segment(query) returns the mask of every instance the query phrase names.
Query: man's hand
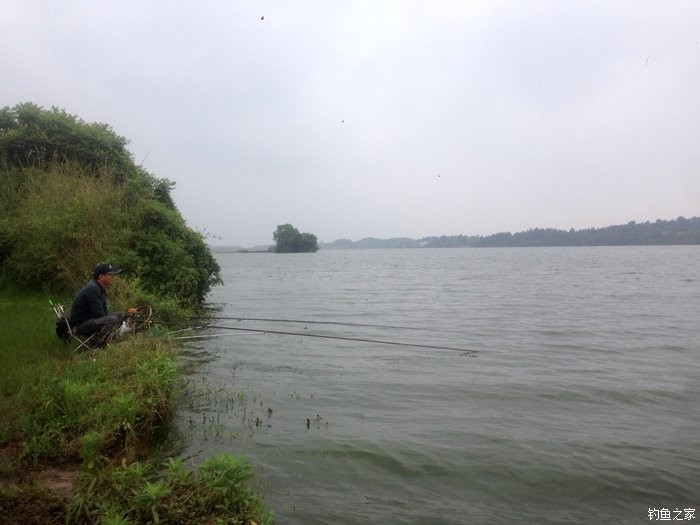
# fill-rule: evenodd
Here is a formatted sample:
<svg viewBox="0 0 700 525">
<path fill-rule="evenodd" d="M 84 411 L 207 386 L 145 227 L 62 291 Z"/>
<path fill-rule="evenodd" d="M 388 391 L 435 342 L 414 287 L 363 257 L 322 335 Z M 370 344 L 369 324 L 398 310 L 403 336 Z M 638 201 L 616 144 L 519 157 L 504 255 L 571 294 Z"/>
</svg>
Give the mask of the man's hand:
<svg viewBox="0 0 700 525">
<path fill-rule="evenodd" d="M 137 308 L 133 307 L 132 307 L 128 309 L 127 312 L 128 315 L 133 315 L 137 313 Z"/>
</svg>

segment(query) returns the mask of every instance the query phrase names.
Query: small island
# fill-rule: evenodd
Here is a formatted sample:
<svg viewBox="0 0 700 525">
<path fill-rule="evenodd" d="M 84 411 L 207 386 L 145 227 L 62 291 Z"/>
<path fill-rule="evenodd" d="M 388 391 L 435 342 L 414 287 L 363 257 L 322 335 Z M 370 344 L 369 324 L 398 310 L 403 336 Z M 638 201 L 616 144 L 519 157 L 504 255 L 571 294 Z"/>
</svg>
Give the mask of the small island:
<svg viewBox="0 0 700 525">
<path fill-rule="evenodd" d="M 278 225 L 273 235 L 274 245 L 270 250 L 277 253 L 306 253 L 315 252 L 319 249 L 317 237 L 309 233 L 300 233 L 299 230 L 290 224 Z"/>
</svg>

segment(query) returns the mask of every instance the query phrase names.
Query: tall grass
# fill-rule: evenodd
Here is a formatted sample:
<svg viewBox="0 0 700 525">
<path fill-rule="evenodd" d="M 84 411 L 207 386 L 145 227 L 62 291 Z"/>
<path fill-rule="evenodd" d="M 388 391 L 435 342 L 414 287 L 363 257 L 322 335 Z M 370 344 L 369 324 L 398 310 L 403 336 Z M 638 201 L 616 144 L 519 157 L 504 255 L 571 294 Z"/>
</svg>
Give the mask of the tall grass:
<svg viewBox="0 0 700 525">
<path fill-rule="evenodd" d="M 139 276 L 139 286 L 143 291 L 186 307 L 200 306 L 213 285 L 220 283 L 219 266 L 206 244 L 203 235 L 188 228 L 169 195 L 169 185 L 135 169 L 133 176 L 125 180 L 108 168 L 95 171 L 75 162 L 66 161 L 6 171 L 0 165 L 0 286 L 19 285 L 27 289 L 51 291 L 74 292 L 89 278 L 94 265 L 106 260 L 126 269 L 130 277 Z"/>
<path fill-rule="evenodd" d="M 39 295 L 28 296 L 17 292 L 0 293 L 0 368 L 0 400 L 6 400 L 7 396 L 15 395 L 21 388 L 35 384 L 38 379 L 54 370 L 70 356 L 70 352 L 55 335 L 55 315 L 48 302 L 48 297 Z M 1 411 L 0 418 L 5 416 L 7 412 Z"/>
<path fill-rule="evenodd" d="M 76 289 L 86 280 L 96 262 L 113 258 L 129 260 L 131 254 L 120 248 L 121 253 L 114 253 L 116 247 L 125 247 L 128 243 L 128 231 L 124 226 L 134 219 L 128 215 L 128 187 L 116 183 L 115 178 L 107 174 L 96 176 L 75 163 L 53 163 L 48 170 L 33 168 L 24 172 L 19 182 L 11 186 L 2 184 L 3 191 L 19 193 L 22 197 L 3 195 L 2 199 L 14 204 L 14 208 L 7 204 L 13 226 L 4 233 L 11 248 L 3 262 L 6 272 L 25 285 L 43 289 Z M 86 268 L 85 261 L 91 261 Z"/>
<path fill-rule="evenodd" d="M 2 396 L 0 400 L 0 441 L 21 440 L 24 457 L 32 461 L 76 459 L 80 457 L 86 464 L 101 455 L 130 454 L 138 438 L 148 438 L 170 415 L 172 390 L 177 375 L 173 347 L 164 339 L 141 337 L 110 346 L 107 350 L 91 354 L 73 352 L 74 344 L 62 344 L 54 334 L 55 316 L 47 301 L 37 297 L 26 300 L 4 295 L 0 304 L 0 313 L 8 323 L 8 329 L 1 332 L 0 339 L 3 349 Z M 98 445 L 88 445 L 97 439 Z"/>
</svg>

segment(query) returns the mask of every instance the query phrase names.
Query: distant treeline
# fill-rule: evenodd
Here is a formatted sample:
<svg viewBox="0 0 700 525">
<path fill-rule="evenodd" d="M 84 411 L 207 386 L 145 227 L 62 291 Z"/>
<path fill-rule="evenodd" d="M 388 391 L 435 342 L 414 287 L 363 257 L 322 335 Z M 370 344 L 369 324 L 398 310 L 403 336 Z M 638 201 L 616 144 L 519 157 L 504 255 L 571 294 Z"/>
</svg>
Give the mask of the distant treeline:
<svg viewBox="0 0 700 525">
<path fill-rule="evenodd" d="M 700 217 L 685 218 L 681 217 L 674 220 L 662 220 L 640 223 L 633 221 L 626 224 L 579 230 L 562 230 L 550 228 L 538 228 L 516 233 L 505 232 L 484 236 L 465 236 L 467 235 L 425 237 L 420 239 L 400 238 L 384 239 L 368 238 L 357 241 L 342 239 L 329 243 L 320 243 L 322 249 L 412 248 L 484 247 L 534 247 L 557 246 L 595 246 L 652 245 L 679 245 L 700 244 Z"/>
</svg>

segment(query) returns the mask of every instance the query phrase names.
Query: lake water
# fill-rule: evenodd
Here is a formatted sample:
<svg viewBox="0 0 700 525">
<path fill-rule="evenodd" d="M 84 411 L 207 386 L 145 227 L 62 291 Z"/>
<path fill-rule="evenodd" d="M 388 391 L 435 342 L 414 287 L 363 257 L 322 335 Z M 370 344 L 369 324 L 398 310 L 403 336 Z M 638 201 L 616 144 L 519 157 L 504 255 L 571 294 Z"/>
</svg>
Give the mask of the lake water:
<svg viewBox="0 0 700 525">
<path fill-rule="evenodd" d="M 196 333 L 213 337 L 184 341 L 186 394 L 180 403 L 178 424 L 195 463 L 219 451 L 245 454 L 254 464 L 258 488 L 280 524 L 436 523 L 638 523 L 650 521 L 649 509 L 668 509 L 672 518 L 700 503 L 700 246 L 683 247 L 630 247 L 329 251 L 312 254 L 218 254 L 225 283 L 210 294 L 211 316 L 223 318 L 267 318 L 343 322 L 349 325 L 216 320 L 221 326 L 422 344 L 429 348 L 209 328 Z M 353 324 L 391 325 L 397 328 L 375 328 Z"/>
</svg>

